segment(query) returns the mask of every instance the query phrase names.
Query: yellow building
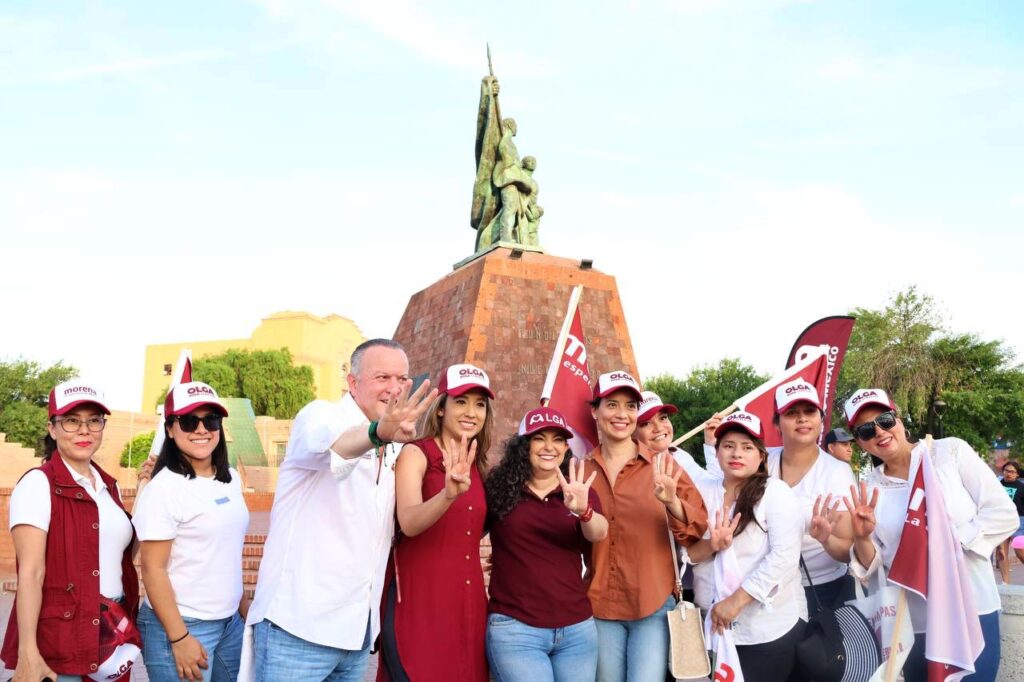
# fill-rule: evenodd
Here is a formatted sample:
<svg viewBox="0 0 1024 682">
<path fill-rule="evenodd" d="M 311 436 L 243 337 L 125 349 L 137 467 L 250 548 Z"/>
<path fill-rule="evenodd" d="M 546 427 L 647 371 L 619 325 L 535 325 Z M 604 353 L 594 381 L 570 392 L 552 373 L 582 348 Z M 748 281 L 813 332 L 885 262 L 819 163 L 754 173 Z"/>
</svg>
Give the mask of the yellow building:
<svg viewBox="0 0 1024 682">
<path fill-rule="evenodd" d="M 154 412 L 157 401 L 170 383 L 171 369 L 183 348 L 190 349 L 194 359 L 221 353 L 231 348 L 249 350 L 275 350 L 286 346 L 290 351 L 296 365 L 309 365 L 313 371 L 316 396 L 321 399 L 338 400 L 347 390 L 346 376 L 351 352 L 366 339 L 352 320 L 338 315 L 320 317 L 304 312 L 287 311 L 275 313 L 264 319 L 248 339 L 184 342 L 146 346 L 144 378 L 141 412 L 147 414 Z"/>
</svg>

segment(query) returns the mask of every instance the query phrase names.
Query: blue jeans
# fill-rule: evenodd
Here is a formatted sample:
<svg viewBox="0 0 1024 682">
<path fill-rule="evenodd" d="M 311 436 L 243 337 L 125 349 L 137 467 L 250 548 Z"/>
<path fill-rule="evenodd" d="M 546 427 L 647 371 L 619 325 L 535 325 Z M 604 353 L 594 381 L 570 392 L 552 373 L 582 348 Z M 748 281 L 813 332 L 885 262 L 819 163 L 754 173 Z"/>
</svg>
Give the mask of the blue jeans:
<svg viewBox="0 0 1024 682">
<path fill-rule="evenodd" d="M 202 620 L 194 618 L 182 618 L 191 635 L 201 643 L 208 655 L 208 668 L 203 671 L 203 680 L 218 682 L 233 682 L 238 676 L 244 624 L 238 612 L 227 618 L 215 620 Z M 137 623 L 143 642 L 142 654 L 149 679 L 155 682 L 178 682 L 179 678 L 171 645 L 166 632 L 153 610 L 143 602 L 140 607 Z"/>
<path fill-rule="evenodd" d="M 626 621 L 595 619 L 598 637 L 597 682 L 664 682 L 668 669 L 669 631 L 666 613 L 676 606 L 675 598 L 670 595 L 662 607 L 649 616 L 638 620 Z"/>
<path fill-rule="evenodd" d="M 268 620 L 264 620 L 254 625 L 255 672 L 256 682 L 296 682 L 301 681 L 362 682 L 369 661 L 370 633 L 368 624 L 363 646 L 360 650 L 345 650 L 313 643 L 295 636 Z"/>
<path fill-rule="evenodd" d="M 597 667 L 596 657 L 598 638 L 593 617 L 563 628 L 536 628 L 506 615 L 491 613 L 488 618 L 486 637 L 486 650 L 492 673 L 498 682 L 593 682 Z"/>
</svg>

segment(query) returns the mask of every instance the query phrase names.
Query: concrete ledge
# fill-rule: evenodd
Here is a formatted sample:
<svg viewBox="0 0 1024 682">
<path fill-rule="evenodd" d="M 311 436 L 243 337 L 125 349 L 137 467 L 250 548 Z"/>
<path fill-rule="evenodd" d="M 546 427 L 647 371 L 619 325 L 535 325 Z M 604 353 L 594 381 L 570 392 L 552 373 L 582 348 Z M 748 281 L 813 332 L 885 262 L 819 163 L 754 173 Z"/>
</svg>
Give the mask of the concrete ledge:
<svg viewBox="0 0 1024 682">
<path fill-rule="evenodd" d="M 1012 585 L 998 585 L 998 590 L 1001 598 L 1002 608 L 1000 619 L 1001 649 L 1002 654 L 999 672 L 997 678 L 997 682 L 1005 682 L 1018 681 L 1024 679 L 1024 659 L 1019 655 L 1024 649 L 1024 585 Z"/>
</svg>

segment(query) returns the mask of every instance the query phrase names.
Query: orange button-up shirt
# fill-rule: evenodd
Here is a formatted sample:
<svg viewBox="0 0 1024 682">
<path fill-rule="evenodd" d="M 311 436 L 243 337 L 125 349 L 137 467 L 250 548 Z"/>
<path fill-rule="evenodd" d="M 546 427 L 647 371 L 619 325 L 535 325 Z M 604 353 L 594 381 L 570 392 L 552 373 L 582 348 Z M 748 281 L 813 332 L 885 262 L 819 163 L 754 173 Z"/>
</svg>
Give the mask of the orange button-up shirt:
<svg viewBox="0 0 1024 682">
<path fill-rule="evenodd" d="M 678 521 L 654 495 L 654 456 L 641 446 L 639 456 L 627 463 L 618 474 L 612 488 L 600 446 L 591 452 L 585 461 L 587 478 L 593 470 L 598 472 L 591 489 L 597 492 L 610 530 L 605 539 L 593 544 L 586 561 L 588 593 L 595 617 L 610 620 L 637 620 L 649 616 L 662 606 L 675 587 L 675 573 L 667 526 L 671 528 L 677 542 L 686 547 L 700 539 L 707 528 L 707 512 L 700 494 L 685 471 L 677 484 L 677 494 L 682 504 L 685 521 Z M 674 473 L 678 465 L 671 459 Z"/>
</svg>

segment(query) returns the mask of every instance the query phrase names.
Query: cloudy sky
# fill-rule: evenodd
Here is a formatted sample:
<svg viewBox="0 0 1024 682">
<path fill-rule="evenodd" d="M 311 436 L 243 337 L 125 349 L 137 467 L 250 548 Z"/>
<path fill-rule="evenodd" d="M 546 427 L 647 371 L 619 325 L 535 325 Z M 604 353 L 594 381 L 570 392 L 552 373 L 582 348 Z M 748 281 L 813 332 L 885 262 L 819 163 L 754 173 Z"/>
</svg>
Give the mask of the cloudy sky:
<svg viewBox="0 0 1024 682">
<path fill-rule="evenodd" d="M 232 0 L 163 3 L 6 1 L 0 7 L 0 300 L 3 306 L 0 358 L 63 359 L 104 382 L 115 407 L 139 408 L 145 344 L 248 336 L 263 316 L 286 309 L 350 316 L 367 335 L 391 335 L 410 295 L 441 277 L 472 251 L 474 235 L 469 226 L 476 107 L 490 40 L 505 115 L 518 119 L 520 152 L 537 156 L 542 245 L 552 254 L 593 259 L 597 268 L 617 276 L 642 376 L 673 372 L 736 355 L 764 371 L 779 370 L 797 333 L 817 317 L 883 304 L 912 283 L 941 302 L 950 329 L 1001 339 L 1024 355 L 1024 163 L 1024 7 L 1019 2 L 706 0 L 530 3 Z"/>
</svg>

